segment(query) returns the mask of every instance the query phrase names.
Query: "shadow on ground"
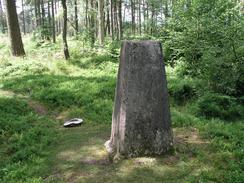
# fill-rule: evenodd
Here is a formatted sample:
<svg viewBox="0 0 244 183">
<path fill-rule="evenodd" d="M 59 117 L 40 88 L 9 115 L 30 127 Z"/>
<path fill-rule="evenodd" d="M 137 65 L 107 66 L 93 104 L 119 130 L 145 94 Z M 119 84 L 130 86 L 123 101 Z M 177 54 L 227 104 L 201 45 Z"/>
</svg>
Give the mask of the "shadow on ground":
<svg viewBox="0 0 244 183">
<path fill-rule="evenodd" d="M 200 172 L 211 169 L 210 165 L 202 165 L 197 159 L 197 157 L 202 150 L 207 152 L 208 142 L 200 138 L 197 130 L 193 128 L 187 130 L 179 128 L 174 130 L 176 143 L 175 144 L 175 154 L 171 155 L 167 155 L 160 157 L 143 157 L 124 160 L 118 163 L 112 163 L 108 161 L 107 153 L 103 145 L 105 141 L 109 139 L 110 131 L 110 125 L 107 124 L 101 125 L 84 124 L 83 126 L 76 128 L 64 129 L 60 129 L 62 136 L 59 145 L 48 162 L 51 162 L 53 169 L 51 174 L 45 180 L 52 182 L 87 182 L 91 183 L 96 182 L 146 182 L 195 182 L 199 180 Z"/>
</svg>

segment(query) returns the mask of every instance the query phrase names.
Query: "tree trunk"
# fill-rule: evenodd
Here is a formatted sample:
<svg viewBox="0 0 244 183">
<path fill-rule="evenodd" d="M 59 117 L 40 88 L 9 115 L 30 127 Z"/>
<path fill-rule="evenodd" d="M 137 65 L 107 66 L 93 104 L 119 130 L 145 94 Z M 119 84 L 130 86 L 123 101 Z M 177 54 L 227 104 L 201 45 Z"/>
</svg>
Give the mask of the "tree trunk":
<svg viewBox="0 0 244 183">
<path fill-rule="evenodd" d="M 118 23 L 117 8 L 117 0 L 114 0 L 113 6 L 113 10 L 114 16 L 113 14 L 114 20 L 114 24 L 113 22 L 114 28 L 114 33 L 116 36 L 117 41 L 119 39 L 118 28 Z"/>
<path fill-rule="evenodd" d="M 22 7 L 22 11 L 23 15 L 22 13 L 23 23 L 23 33 L 26 34 L 26 30 L 25 19 L 25 13 L 24 4 L 23 0 L 21 1 Z"/>
<path fill-rule="evenodd" d="M 15 1 L 9 0 L 8 0 L 5 2 L 6 4 L 7 22 L 9 34 L 11 46 L 11 49 L 13 56 L 24 56 L 25 54 L 25 53 L 21 36 L 18 20 L 16 9 L 16 6 Z"/>
<path fill-rule="evenodd" d="M 51 4 L 52 14 L 52 33 L 53 43 L 56 43 L 56 38 L 55 23 L 55 19 L 54 8 L 54 4 L 53 0 L 51 0 Z"/>
<path fill-rule="evenodd" d="M 125 22 L 125 20 L 127 9 L 127 5 L 125 5 L 124 8 L 122 20 L 122 22 Z"/>
<path fill-rule="evenodd" d="M 88 0 L 86 0 L 85 3 L 85 26 L 87 30 L 89 26 L 88 25 L 88 7 L 89 9 L 88 5 L 89 7 Z"/>
<path fill-rule="evenodd" d="M 98 35 L 99 40 L 99 44 L 102 45 L 103 45 L 104 41 L 104 0 L 98 0 L 98 13 L 99 29 L 98 33 L 99 37 Z"/>
<path fill-rule="evenodd" d="M 98 20 L 99 21 L 97 18 L 98 10 L 98 5 L 97 0 L 94 0 L 93 4 L 94 2 L 94 11 L 95 9 L 94 18 L 94 26 L 95 24 L 94 28 L 95 26 L 94 32 L 94 36 L 95 40 L 98 39 L 99 24 Z"/>
<path fill-rule="evenodd" d="M 51 18 L 50 3 L 49 0 L 47 3 L 48 5 L 48 31 L 51 35 L 52 30 L 51 27 L 52 27 Z"/>
<path fill-rule="evenodd" d="M 91 39 L 91 46 L 94 46 L 95 40 L 95 35 L 96 31 L 94 30 L 96 30 L 95 23 L 95 16 L 94 9 L 95 7 L 94 2 L 95 2 L 94 0 L 90 0 L 90 6 L 92 10 L 92 12 L 90 18 L 90 22 L 89 26 Z"/>
<path fill-rule="evenodd" d="M 168 96 L 166 76 L 164 65 L 161 45 L 159 42 L 151 41 L 126 41 L 122 43 L 120 61 L 113 114 L 112 119 L 112 128 L 110 140 L 105 143 L 107 149 L 111 156 L 115 158 L 124 157 L 128 158 L 133 157 L 153 155 L 160 155 L 172 150 L 173 142 L 173 135 L 171 127 L 170 114 Z"/>
<path fill-rule="evenodd" d="M 150 30 L 151 34 L 152 36 L 154 32 L 154 12 L 155 14 L 154 9 L 152 9 L 151 16 L 151 32 Z"/>
<path fill-rule="evenodd" d="M 78 23 L 78 11 L 77 4 L 77 0 L 74 0 L 75 12 L 75 30 L 77 35 L 79 30 Z"/>
<path fill-rule="evenodd" d="M 122 0 L 118 0 L 118 18 L 119 28 L 118 26 L 119 30 L 119 40 L 122 40 L 123 38 L 123 29 L 122 14 Z"/>
<path fill-rule="evenodd" d="M 33 18 L 35 15 L 34 10 L 31 6 L 27 6 L 27 16 L 26 14 L 27 20 L 27 28 L 26 32 L 29 33 L 33 30 L 34 25 L 35 27 L 35 22 L 34 24 L 35 20 Z"/>
<path fill-rule="evenodd" d="M 141 34 L 141 5 L 140 0 L 138 0 L 138 17 L 139 31 L 140 36 Z"/>
<path fill-rule="evenodd" d="M 64 55 L 66 60 L 69 59 L 70 56 L 69 53 L 67 41 L 67 9 L 66 0 L 62 0 L 61 3 L 62 1 L 63 13 L 63 32 L 62 36 L 63 40 L 63 45 Z"/>
<path fill-rule="evenodd" d="M 62 33 L 62 21 L 59 17 L 57 23 L 58 31 L 58 35 Z M 57 0 L 57 10 L 61 9 L 60 8 L 60 5 L 59 0 Z M 61 5 L 62 7 L 62 4 Z"/>
<path fill-rule="evenodd" d="M 4 35 L 5 31 L 5 25 L 6 27 L 5 22 L 5 18 L 4 14 L 1 0 L 0 1 L 0 21 L 1 31 Z"/>
<path fill-rule="evenodd" d="M 146 33 L 146 28 L 147 30 L 146 24 L 146 20 L 147 22 L 146 17 L 146 9 L 145 0 L 143 0 L 143 20 L 144 18 L 143 25 L 143 32 Z"/>
<path fill-rule="evenodd" d="M 146 28 L 146 32 L 149 33 L 150 24 L 149 23 L 149 5 L 147 1 L 146 3 L 146 23 L 147 21 Z"/>
<path fill-rule="evenodd" d="M 56 15 L 57 13 L 57 0 L 54 0 L 54 9 Z"/>
<path fill-rule="evenodd" d="M 35 27 L 37 28 L 39 24 L 38 23 L 38 11 L 37 0 L 34 1 L 35 11 L 34 9 L 35 13 Z"/>
<path fill-rule="evenodd" d="M 107 34 L 110 35 L 110 19 L 109 6 L 109 0 L 106 0 L 106 8 L 107 6 L 106 11 L 107 9 L 107 15 L 106 13 L 107 17 L 106 16 L 107 21 L 106 26 Z"/>
<path fill-rule="evenodd" d="M 168 1 L 166 1 L 165 4 L 165 11 L 164 12 L 165 18 L 168 18 L 169 16 L 169 8 Z"/>
<path fill-rule="evenodd" d="M 57 35 L 59 35 L 59 18 L 56 18 L 55 23 L 55 27 L 56 29 L 55 30 Z M 53 0 L 55 1 L 54 4 L 55 13 L 57 16 L 58 11 L 57 13 L 57 0 Z"/>
<path fill-rule="evenodd" d="M 110 14 L 111 18 L 110 19 L 110 25 L 111 23 L 110 27 L 111 25 L 110 31 L 112 40 L 114 40 L 114 19 L 113 4 L 113 0 L 110 0 Z"/>
<path fill-rule="evenodd" d="M 176 9 L 177 2 L 174 1 L 176 0 L 171 0 L 171 17 L 174 17 Z"/>
<path fill-rule="evenodd" d="M 135 28 L 136 30 L 135 21 L 135 4 L 133 3 L 136 3 L 132 0 L 130 1 L 131 3 L 131 18 L 132 30 L 132 34 L 135 35 Z"/>
<path fill-rule="evenodd" d="M 44 2 L 45 1 L 41 0 L 41 15 L 42 25 L 44 28 L 45 24 L 45 15 Z"/>
<path fill-rule="evenodd" d="M 37 0 L 37 5 L 38 19 L 38 26 L 41 26 L 42 23 L 40 22 L 42 21 L 41 16 L 41 1 L 39 0 Z"/>
</svg>

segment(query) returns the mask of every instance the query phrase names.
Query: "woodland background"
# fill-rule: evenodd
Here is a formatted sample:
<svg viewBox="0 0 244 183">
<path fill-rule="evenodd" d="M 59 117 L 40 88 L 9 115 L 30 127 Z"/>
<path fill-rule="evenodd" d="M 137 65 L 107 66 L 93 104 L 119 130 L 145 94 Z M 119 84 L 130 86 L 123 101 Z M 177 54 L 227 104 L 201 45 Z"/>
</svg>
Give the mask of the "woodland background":
<svg viewBox="0 0 244 183">
<path fill-rule="evenodd" d="M 74 0 L 22 0 L 12 1 L 0 0 L 0 158 L 0 182 L 127 182 L 215 182 L 242 183 L 244 179 L 244 143 L 243 107 L 244 75 L 244 2 L 240 0 Z M 175 137 L 175 151 L 173 155 L 153 158 L 148 157 L 126 160 L 117 164 L 108 164 L 105 157 L 106 153 L 103 144 L 109 138 L 120 47 L 122 40 L 156 40 L 162 43 L 166 68 L 171 107 L 171 114 Z M 85 125 L 67 131 L 60 127 L 65 120 L 75 117 L 83 117 Z M 8 22 L 15 22 L 11 27 Z"/>
</svg>

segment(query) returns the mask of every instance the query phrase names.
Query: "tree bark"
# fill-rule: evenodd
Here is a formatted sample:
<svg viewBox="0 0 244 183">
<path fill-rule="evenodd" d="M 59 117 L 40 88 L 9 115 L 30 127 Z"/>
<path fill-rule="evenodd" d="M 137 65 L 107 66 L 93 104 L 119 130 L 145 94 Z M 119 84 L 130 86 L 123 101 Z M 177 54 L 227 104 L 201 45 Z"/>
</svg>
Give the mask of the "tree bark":
<svg viewBox="0 0 244 183">
<path fill-rule="evenodd" d="M 106 5 L 107 9 L 106 7 L 107 12 L 106 14 L 107 18 L 106 16 L 107 21 L 106 26 L 107 34 L 110 35 L 110 18 L 109 5 L 109 0 L 106 0 Z"/>
<path fill-rule="evenodd" d="M 146 4 L 146 32 L 149 33 L 150 24 L 149 23 L 149 5 L 147 1 Z"/>
<path fill-rule="evenodd" d="M 139 32 L 140 36 L 142 31 L 141 30 L 141 5 L 140 0 L 138 0 L 138 20 L 139 28 Z"/>
<path fill-rule="evenodd" d="M 98 15 L 99 29 L 98 33 L 99 43 L 101 45 L 103 45 L 104 41 L 104 0 L 98 0 Z"/>
<path fill-rule="evenodd" d="M 55 25 L 55 21 L 54 6 L 54 2 L 53 1 L 55 0 L 51 0 L 51 4 L 52 14 L 52 33 L 53 43 L 56 43 L 56 36 Z"/>
<path fill-rule="evenodd" d="M 38 19 L 38 26 L 41 26 L 42 22 L 41 24 L 42 21 L 41 14 L 41 1 L 39 0 L 37 0 L 37 5 Z"/>
<path fill-rule="evenodd" d="M 153 7 L 152 6 L 151 17 L 151 32 L 150 30 L 151 34 L 152 36 L 154 32 L 154 18 L 155 12 Z"/>
<path fill-rule="evenodd" d="M 44 2 L 45 1 L 41 0 L 41 15 L 42 25 L 44 28 L 45 24 L 45 15 Z"/>
<path fill-rule="evenodd" d="M 25 54 L 25 53 L 21 36 L 18 19 L 17 14 L 15 1 L 9 0 L 8 0 L 5 2 L 6 4 L 7 22 L 9 34 L 11 46 L 12 55 L 15 56 L 24 56 Z"/>
<path fill-rule="evenodd" d="M 51 16 L 50 6 L 50 2 L 49 1 L 47 2 L 48 6 L 48 31 L 51 35 L 52 29 Z"/>
<path fill-rule="evenodd" d="M 69 59 L 70 56 L 69 53 L 67 41 L 67 9 L 66 0 L 62 0 L 61 3 L 62 1 L 63 13 L 63 31 L 62 35 L 63 41 L 63 45 L 64 55 L 66 60 Z"/>
<path fill-rule="evenodd" d="M 23 0 L 21 1 L 22 7 L 22 11 L 23 25 L 23 33 L 26 34 L 26 30 L 25 19 L 25 13 L 24 4 Z"/>
<path fill-rule="evenodd" d="M 58 31 L 58 35 L 62 33 L 62 22 L 60 18 L 58 18 L 57 23 Z M 58 0 L 57 1 L 57 7 L 58 11 L 60 8 L 60 4 Z M 62 4 L 61 5 L 62 7 Z"/>
<path fill-rule="evenodd" d="M 118 16 L 117 9 L 117 0 L 114 0 L 113 6 L 113 10 L 114 16 L 113 14 L 114 20 L 114 24 L 113 22 L 114 28 L 114 33 L 116 36 L 117 41 L 119 39 L 118 28 L 118 18 L 117 14 Z"/>
<path fill-rule="evenodd" d="M 55 30 L 57 35 L 59 35 L 59 30 L 60 32 L 59 27 L 59 18 L 56 18 L 55 23 L 55 27 L 56 29 Z M 53 0 L 55 1 L 54 4 L 55 13 L 57 16 L 58 11 L 56 10 L 58 9 L 57 6 L 58 6 L 57 3 L 58 3 L 57 0 Z"/>
<path fill-rule="evenodd" d="M 119 28 L 118 26 L 119 30 L 119 40 L 122 40 L 123 38 L 123 28 L 122 13 L 122 0 L 118 0 L 118 18 Z"/>
<path fill-rule="evenodd" d="M 89 7 L 88 0 L 86 0 L 85 3 L 85 26 L 87 30 L 89 26 L 88 25 L 88 9 Z"/>
<path fill-rule="evenodd" d="M 146 33 L 146 28 L 147 30 L 146 24 L 146 20 L 147 22 L 146 17 L 146 9 L 145 0 L 143 0 L 143 20 L 144 18 L 143 25 L 143 32 Z"/>
<path fill-rule="evenodd" d="M 38 19 L 38 11 L 37 0 L 34 1 L 35 11 L 34 9 L 35 13 L 35 27 L 37 28 L 39 26 Z"/>
<path fill-rule="evenodd" d="M 135 35 L 135 31 L 136 27 L 135 22 L 135 4 L 134 0 L 129 1 L 131 2 L 131 18 L 132 30 L 132 34 Z"/>
<path fill-rule="evenodd" d="M 95 40 L 96 29 L 95 24 L 95 15 L 94 11 L 95 5 L 94 6 L 95 0 L 90 0 L 90 6 L 92 10 L 92 13 L 91 13 L 89 26 L 91 39 L 91 46 L 94 46 Z"/>
<path fill-rule="evenodd" d="M 77 0 L 74 0 L 75 12 L 75 29 L 77 35 L 79 30 L 78 23 L 78 13 Z"/>
<path fill-rule="evenodd" d="M 113 4 L 113 0 L 110 0 L 110 14 L 111 18 L 110 19 L 110 25 L 111 23 L 110 27 L 111 25 L 110 30 L 112 40 L 114 40 L 114 19 Z"/>
<path fill-rule="evenodd" d="M 5 31 L 5 26 L 6 26 L 5 22 L 5 18 L 4 14 L 1 0 L 0 1 L 0 21 L 1 31 L 4 35 Z"/>
</svg>

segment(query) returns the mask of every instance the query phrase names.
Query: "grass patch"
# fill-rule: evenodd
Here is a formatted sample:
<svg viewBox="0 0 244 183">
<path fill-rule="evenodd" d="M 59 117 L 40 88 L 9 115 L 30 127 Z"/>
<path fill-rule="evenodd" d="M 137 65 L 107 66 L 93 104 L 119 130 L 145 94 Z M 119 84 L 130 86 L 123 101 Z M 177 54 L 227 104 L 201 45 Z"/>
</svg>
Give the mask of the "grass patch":
<svg viewBox="0 0 244 183">
<path fill-rule="evenodd" d="M 45 168 L 47 168 L 47 162 L 44 161 L 44 157 L 45 157 L 49 154 L 47 149 L 55 143 L 56 139 L 54 124 L 54 121 L 44 116 L 40 116 L 31 109 L 26 102 L 20 99 L 16 98 L 9 97 L 5 97 L 1 95 L 0 98 L 0 157 L 1 155 L 0 164 L 0 182 L 16 182 L 16 180 L 21 180 L 21 182 L 26 182 L 30 181 L 37 180 L 45 173 Z"/>
</svg>

